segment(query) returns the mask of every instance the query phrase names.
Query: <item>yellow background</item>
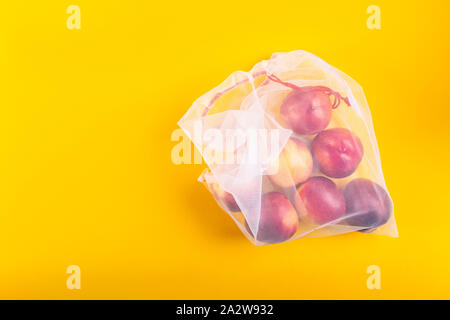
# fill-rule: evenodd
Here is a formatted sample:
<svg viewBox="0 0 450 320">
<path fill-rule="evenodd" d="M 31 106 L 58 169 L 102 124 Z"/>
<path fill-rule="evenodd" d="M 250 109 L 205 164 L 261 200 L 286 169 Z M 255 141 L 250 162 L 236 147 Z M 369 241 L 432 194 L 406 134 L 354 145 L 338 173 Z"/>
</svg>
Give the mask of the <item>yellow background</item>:
<svg viewBox="0 0 450 320">
<path fill-rule="evenodd" d="M 184 299 L 193 298 L 281 298 L 450 298 L 450 179 L 449 32 L 449 1 L 229 1 L 71 1 L 6 1 L 0 14 L 0 298 L 161 298 Z M 357 233 L 324 238 L 298 240 L 280 245 L 256 247 L 245 238 L 204 187 L 196 181 L 204 165 L 175 165 L 171 162 L 172 134 L 177 122 L 197 97 L 214 87 L 235 70 L 248 70 L 258 61 L 269 58 L 272 53 L 301 49 L 310 51 L 351 76 L 363 86 L 373 117 L 387 185 L 393 199 L 400 235 L 399 239 Z M 81 267 L 81 290 L 66 289 L 66 267 L 73 264 Z M 366 289 L 366 268 L 373 264 L 381 267 L 381 290 Z M 67 7 L 73 3 L 81 7 L 81 31 L 66 28 Z M 381 30 L 368 30 L 366 8 L 373 3 L 381 8 Z"/>
</svg>

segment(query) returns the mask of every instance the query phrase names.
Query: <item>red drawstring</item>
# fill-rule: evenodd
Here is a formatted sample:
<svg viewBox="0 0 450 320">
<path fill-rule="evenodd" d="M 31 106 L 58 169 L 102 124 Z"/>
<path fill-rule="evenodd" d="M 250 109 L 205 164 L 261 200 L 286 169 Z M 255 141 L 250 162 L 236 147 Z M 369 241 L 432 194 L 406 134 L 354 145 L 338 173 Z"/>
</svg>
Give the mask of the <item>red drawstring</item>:
<svg viewBox="0 0 450 320">
<path fill-rule="evenodd" d="M 250 79 L 248 78 L 243 80 L 239 81 L 233 85 L 224 90 L 217 93 L 209 103 L 203 113 L 203 116 L 207 116 L 206 115 L 209 111 L 215 102 L 216 101 L 222 96 L 237 87 L 245 83 L 250 81 Z M 265 70 L 252 75 L 252 78 L 257 78 L 266 74 Z"/>
<path fill-rule="evenodd" d="M 337 108 L 340 104 L 341 99 L 349 106 L 351 106 L 348 97 L 344 97 L 339 93 L 327 87 L 323 86 L 310 86 L 300 87 L 291 83 L 283 81 L 276 76 L 272 74 L 267 76 L 267 78 L 273 81 L 281 84 L 294 90 L 303 92 L 320 91 L 330 96 L 334 97 L 332 105 L 332 109 Z M 209 111 L 216 101 L 222 96 L 228 92 L 241 85 L 251 80 L 247 78 L 238 82 L 224 90 L 216 94 L 209 103 L 203 113 L 203 116 L 206 116 Z M 261 71 L 252 75 L 253 78 L 257 78 L 261 76 L 266 75 L 266 71 Z"/>
<path fill-rule="evenodd" d="M 320 91 L 330 96 L 334 97 L 333 101 L 332 108 L 333 109 L 337 108 L 340 104 L 341 99 L 342 100 L 350 107 L 350 103 L 348 97 L 344 97 L 339 93 L 327 87 L 323 86 L 310 86 L 300 87 L 291 83 L 283 81 L 276 76 L 271 74 L 271 75 L 266 76 L 269 77 L 267 78 L 273 81 L 281 84 L 294 90 L 303 92 Z"/>
</svg>

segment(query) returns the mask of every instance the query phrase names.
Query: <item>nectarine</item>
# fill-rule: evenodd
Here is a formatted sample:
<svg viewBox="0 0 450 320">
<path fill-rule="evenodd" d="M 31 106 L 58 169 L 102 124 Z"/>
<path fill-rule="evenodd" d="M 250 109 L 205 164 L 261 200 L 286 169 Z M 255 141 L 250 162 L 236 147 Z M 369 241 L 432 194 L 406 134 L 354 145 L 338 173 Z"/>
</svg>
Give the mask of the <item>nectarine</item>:
<svg viewBox="0 0 450 320">
<path fill-rule="evenodd" d="M 297 138 L 290 138 L 281 152 L 277 162 L 278 167 L 275 174 L 269 175 L 270 180 L 279 186 L 284 188 L 296 185 L 305 181 L 310 177 L 313 167 L 313 163 L 312 156 L 307 146 Z"/>
<path fill-rule="evenodd" d="M 296 233 L 298 225 L 298 217 L 295 209 L 286 196 L 279 192 L 270 192 L 262 196 L 259 224 L 256 239 L 259 241 L 269 243 L 276 243 L 285 241 L 292 237 Z M 252 234 L 247 224 L 246 228 Z"/>
<path fill-rule="evenodd" d="M 392 208 L 392 203 L 385 189 L 370 180 L 362 178 L 357 178 L 348 183 L 344 191 L 344 196 L 346 201 L 347 215 L 353 215 L 344 221 L 351 225 L 367 228 L 374 228 L 385 224 L 389 219 Z"/>
<path fill-rule="evenodd" d="M 282 104 L 280 111 L 283 121 L 296 133 L 308 135 L 315 134 L 326 128 L 330 122 L 332 110 L 331 101 L 329 95 L 321 91 L 309 91 L 305 92 L 297 90 L 293 90 L 285 99 Z"/>
<path fill-rule="evenodd" d="M 298 188 L 298 198 L 296 198 L 296 206 L 300 213 L 301 217 L 316 224 L 323 224 L 334 220 L 343 217 L 346 211 L 345 199 L 342 193 L 333 181 L 325 177 L 317 176 L 309 179 Z"/>
<path fill-rule="evenodd" d="M 230 211 L 233 212 L 238 212 L 241 210 L 240 209 L 233 196 L 231 193 L 227 192 L 217 183 L 212 183 L 210 186 L 213 193 L 219 201 L 221 203 Z"/>
<path fill-rule="evenodd" d="M 328 176 L 334 178 L 342 178 L 350 175 L 356 170 L 363 156 L 363 147 L 359 138 L 349 130 L 344 128 L 335 128 L 323 131 L 314 138 L 312 145 L 312 149 L 313 155 L 316 160 L 321 171 Z"/>
</svg>

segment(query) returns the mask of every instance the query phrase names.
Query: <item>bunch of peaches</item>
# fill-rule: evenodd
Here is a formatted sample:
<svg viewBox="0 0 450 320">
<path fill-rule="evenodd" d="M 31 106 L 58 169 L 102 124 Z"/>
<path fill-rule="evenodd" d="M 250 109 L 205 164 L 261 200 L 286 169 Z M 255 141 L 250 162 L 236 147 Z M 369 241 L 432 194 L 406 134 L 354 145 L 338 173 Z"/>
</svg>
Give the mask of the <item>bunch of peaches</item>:
<svg viewBox="0 0 450 320">
<path fill-rule="evenodd" d="M 328 128 L 332 117 L 333 111 L 339 104 L 341 100 L 350 106 L 349 100 L 327 87 L 319 86 L 292 87 L 290 92 L 281 103 L 279 114 L 283 124 L 294 132 L 285 145 L 279 156 L 276 173 L 262 177 L 271 184 L 270 191 L 261 194 L 259 223 L 255 236 L 245 222 L 248 233 L 256 240 L 265 243 L 276 243 L 286 241 L 295 236 L 301 223 L 313 226 L 324 226 L 338 224 L 356 227 L 353 230 L 369 231 L 386 223 L 390 218 L 392 207 L 390 197 L 383 187 L 368 179 L 358 177 L 351 179 L 342 187 L 337 187 L 336 180 L 348 177 L 354 173 L 364 156 L 363 146 L 359 137 L 348 128 Z M 216 198 L 231 212 L 240 212 L 241 210 L 233 195 L 223 189 L 215 182 L 210 187 Z"/>
</svg>

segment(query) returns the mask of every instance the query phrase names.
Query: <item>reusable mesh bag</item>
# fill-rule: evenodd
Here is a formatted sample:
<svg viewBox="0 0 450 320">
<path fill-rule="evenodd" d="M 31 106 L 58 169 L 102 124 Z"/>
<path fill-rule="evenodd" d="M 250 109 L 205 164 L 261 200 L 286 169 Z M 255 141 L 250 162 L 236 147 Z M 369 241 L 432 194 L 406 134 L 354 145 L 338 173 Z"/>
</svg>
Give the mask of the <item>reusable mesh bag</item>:
<svg viewBox="0 0 450 320">
<path fill-rule="evenodd" d="M 331 235 L 355 231 L 397 236 L 397 231 L 393 213 L 393 204 L 384 182 L 377 143 L 368 106 L 362 88 L 351 78 L 314 55 L 304 51 L 294 51 L 287 53 L 276 53 L 269 59 L 256 64 L 250 72 L 234 72 L 221 84 L 195 101 L 189 110 L 178 123 L 200 152 L 208 167 L 199 178 L 211 192 L 219 204 L 235 221 L 245 235 L 256 245 L 282 242 L 302 237 Z"/>
</svg>

